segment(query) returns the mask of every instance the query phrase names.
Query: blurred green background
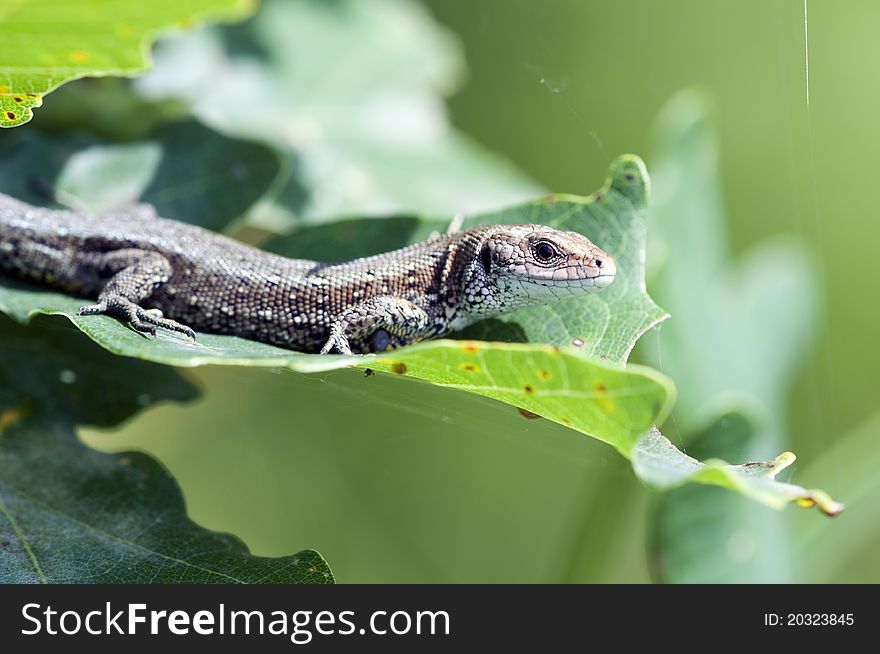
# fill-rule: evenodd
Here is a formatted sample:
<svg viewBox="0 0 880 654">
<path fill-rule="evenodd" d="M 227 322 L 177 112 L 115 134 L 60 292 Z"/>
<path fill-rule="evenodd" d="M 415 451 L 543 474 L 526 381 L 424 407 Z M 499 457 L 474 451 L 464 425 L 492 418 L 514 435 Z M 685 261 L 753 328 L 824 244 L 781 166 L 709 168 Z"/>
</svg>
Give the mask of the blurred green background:
<svg viewBox="0 0 880 654">
<path fill-rule="evenodd" d="M 206 526 L 239 534 L 257 554 L 282 555 L 310 546 L 322 551 L 340 582 L 880 581 L 880 512 L 874 463 L 880 462 L 875 379 L 880 353 L 870 340 L 878 319 L 874 249 L 880 235 L 872 203 L 873 149 L 880 136 L 876 113 L 879 6 L 866 0 L 843 3 L 812 2 L 809 7 L 810 105 L 806 105 L 803 3 L 799 0 L 529 1 L 430 1 L 412 16 L 437 32 L 437 47 L 458 63 L 427 80 L 434 98 L 446 94 L 452 124 L 536 180 L 499 184 L 476 204 L 508 203 L 547 190 L 587 194 L 600 186 L 611 158 L 626 151 L 644 156 L 654 177 L 657 240 L 649 253 L 649 291 L 673 313 L 672 322 L 645 336 L 646 346 L 635 354 L 672 375 L 681 391 L 680 410 L 663 430 L 674 442 L 701 456 L 773 455 L 787 448 L 799 453 L 791 481 L 824 488 L 850 507 L 834 521 L 792 507 L 780 515 L 718 489 L 690 488 L 660 497 L 642 488 L 627 463 L 607 447 L 544 420 L 525 420 L 508 406 L 461 394 L 348 371 L 313 376 L 238 369 L 202 369 L 186 372 L 204 391 L 192 405 L 152 408 L 115 433 L 84 432 L 87 443 L 107 449 L 137 448 L 150 452 L 168 467 L 182 486 L 191 516 Z M 783 237 L 812 291 L 804 300 L 774 295 L 772 316 L 731 302 L 701 323 L 715 305 L 686 302 L 712 294 L 707 269 L 698 267 L 703 246 L 700 217 L 722 219 L 715 183 L 713 121 L 718 125 L 720 189 L 726 220 L 707 237 L 722 243 L 726 232 L 734 258 L 770 237 Z M 415 193 L 409 177 L 454 167 L 427 137 L 406 143 L 414 160 L 376 151 L 357 160 L 368 173 L 375 168 L 385 205 L 331 204 L 329 214 L 410 210 L 452 214 L 457 198 L 444 189 Z M 695 368 L 727 365 L 710 347 L 701 362 L 683 363 L 671 338 L 688 343 L 688 331 L 672 326 L 678 315 L 696 317 L 688 326 L 729 358 L 759 342 L 769 348 L 717 388 L 756 396 L 745 401 L 768 427 L 740 435 L 726 416 L 713 425 L 704 405 L 718 399 L 684 394 L 700 380 Z M 663 135 L 655 125 L 664 110 L 668 131 L 682 130 L 696 167 L 664 168 L 686 174 L 676 188 L 663 173 Z M 773 390 L 762 390 L 775 364 L 772 331 L 782 334 L 786 316 L 797 316 L 792 357 Z M 365 94 L 412 61 L 402 57 L 376 72 L 367 56 L 359 79 L 356 54 L 336 47 L 337 57 L 349 57 Z M 681 188 L 707 192 L 688 222 L 670 227 Z M 749 259 L 744 269 L 771 288 L 775 269 Z M 162 56 L 155 76 L 138 87 L 146 97 L 160 97 Z M 225 127 L 209 108 L 195 106 L 194 113 L 216 128 Z M 674 94 L 693 86 L 703 92 L 666 105 Z M 738 329 L 714 334 L 709 326 L 735 321 Z M 253 220 L 264 227 L 278 217 L 268 209 Z M 324 218 L 320 208 L 293 218 Z M 340 106 L 321 95 L 324 109 Z"/>
</svg>

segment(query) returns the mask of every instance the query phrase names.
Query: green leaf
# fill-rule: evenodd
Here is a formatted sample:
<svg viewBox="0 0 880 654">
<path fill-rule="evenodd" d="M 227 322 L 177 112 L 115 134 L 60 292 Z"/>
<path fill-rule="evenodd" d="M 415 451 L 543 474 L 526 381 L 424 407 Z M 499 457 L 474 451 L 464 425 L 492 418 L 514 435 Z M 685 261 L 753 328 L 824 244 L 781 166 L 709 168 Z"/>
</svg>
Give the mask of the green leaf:
<svg viewBox="0 0 880 654">
<path fill-rule="evenodd" d="M 109 355 L 82 338 L 75 338 L 46 322 L 26 328 L 0 318 L 0 557 L 0 583 L 329 583 L 334 579 L 321 556 L 310 549 L 291 556 L 271 558 L 253 556 L 238 538 L 200 528 L 187 518 L 180 490 L 164 469 L 148 456 L 136 453 L 106 454 L 89 449 L 79 442 L 73 429 L 80 424 L 113 426 L 141 409 L 159 402 L 190 400 L 196 392 L 169 368 Z"/>
<path fill-rule="evenodd" d="M 332 2 L 267 0 L 252 21 L 234 27 L 214 28 L 158 44 L 154 71 L 137 81 L 136 88 L 149 97 L 182 99 L 203 122 L 231 134 L 261 139 L 285 150 L 310 194 L 306 205 L 291 204 L 281 192 L 277 202 L 297 216 L 325 220 L 344 215 L 384 215 L 404 211 L 441 215 L 484 210 L 538 196 L 543 189 L 500 157 L 490 153 L 449 126 L 441 98 L 455 90 L 464 71 L 463 49 L 452 34 L 439 27 L 423 7 L 404 0 L 339 0 Z"/>
<path fill-rule="evenodd" d="M 793 502 L 806 508 L 818 507 L 825 515 L 834 516 L 843 510 L 843 505 L 834 501 L 823 491 L 806 489 L 796 485 L 775 481 L 777 474 L 792 464 L 796 457 L 790 452 L 786 452 L 770 461 L 731 465 L 716 459 L 700 462 L 684 454 L 658 431 L 654 429 L 640 440 L 633 451 L 633 466 L 638 476 L 649 485 L 659 489 L 671 489 L 692 481 L 703 484 L 719 486 L 736 491 L 772 508 L 781 509 Z M 735 416 L 724 416 L 722 420 L 734 420 Z"/>
<path fill-rule="evenodd" d="M 575 429 L 610 444 L 628 457 L 633 445 L 648 426 L 668 415 L 675 389 L 667 378 L 651 369 L 635 365 L 623 369 L 591 359 L 577 348 L 559 348 L 529 344 L 510 344 L 469 341 L 436 341 L 398 350 L 367 364 L 373 369 L 414 377 L 444 387 L 472 392 L 504 402 Z"/>
<path fill-rule="evenodd" d="M 38 314 L 63 315 L 104 348 L 117 354 L 177 366 L 216 364 L 289 369 L 299 372 L 320 372 L 346 367 L 367 368 L 406 376 L 498 399 L 606 441 L 627 455 L 636 439 L 669 412 L 674 389 L 665 377 L 648 368 L 633 365 L 624 370 L 586 356 L 576 348 L 559 349 L 535 344 L 514 344 L 440 340 L 419 344 L 377 356 L 352 357 L 303 354 L 235 337 L 200 334 L 197 345 L 164 333 L 151 340 L 121 325 L 118 320 L 105 316 L 83 317 L 76 314 L 83 300 L 35 289 L 29 285 L 3 280 L 0 290 L 0 310 L 23 323 Z"/>
<path fill-rule="evenodd" d="M 681 396 L 672 421 L 664 427 L 679 436 L 691 454 L 700 458 L 758 461 L 772 457 L 786 446 L 784 434 L 786 394 L 814 336 L 817 284 L 808 254 L 800 243 L 780 240 L 758 244 L 736 262 L 729 253 L 718 167 L 719 151 L 715 117 L 707 100 L 691 90 L 674 96 L 662 111 L 656 125 L 651 257 L 657 268 L 651 279 L 652 290 L 676 318 L 664 325 L 656 339 L 646 339 L 641 352 L 676 381 Z M 696 582 L 785 582 L 792 578 L 792 562 L 785 522 L 757 506 L 707 488 L 687 487 L 662 495 L 653 514 L 651 544 L 655 578 L 667 581 Z M 681 453 L 672 453 L 658 466 L 645 458 L 635 467 L 666 485 L 696 475 L 695 480 L 733 488 L 775 509 L 794 501 L 833 514 L 843 508 L 823 493 L 773 481 L 766 476 L 791 463 L 787 454 L 747 468 L 761 473 L 759 479 L 743 478 L 742 471 L 719 464 L 699 469 Z M 664 454 L 655 437 L 646 443 Z"/>
<path fill-rule="evenodd" d="M 205 20 L 241 20 L 253 10 L 253 0 L 191 0 L 184 5 L 176 0 L 153 0 L 147 3 L 105 2 L 76 3 L 63 0 L 23 0 L 4 7 L 0 22 L 0 42 L 3 46 L 0 62 L 0 127 L 15 127 L 32 119 L 32 109 L 41 105 L 43 96 L 67 81 L 88 76 L 134 76 L 149 67 L 148 51 L 158 34 L 169 29 L 188 29 Z"/>
</svg>

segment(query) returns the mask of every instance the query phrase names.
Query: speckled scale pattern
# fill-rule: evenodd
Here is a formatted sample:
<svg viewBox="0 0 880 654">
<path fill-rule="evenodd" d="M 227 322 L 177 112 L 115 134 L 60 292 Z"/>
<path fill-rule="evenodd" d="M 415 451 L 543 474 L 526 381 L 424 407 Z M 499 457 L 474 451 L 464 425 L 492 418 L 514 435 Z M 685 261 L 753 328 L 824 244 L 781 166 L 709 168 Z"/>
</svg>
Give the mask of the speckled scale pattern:
<svg viewBox="0 0 880 654">
<path fill-rule="evenodd" d="M 195 226 L 159 218 L 148 205 L 96 215 L 60 210 L 38 208 L 0 194 L 0 271 L 99 300 L 82 313 L 111 313 L 143 332 L 159 327 L 187 333 L 191 330 L 244 337 L 300 351 L 377 351 L 444 334 L 482 318 L 530 304 L 552 302 L 572 293 L 596 291 L 614 279 L 613 261 L 585 237 L 536 225 L 480 227 L 445 235 L 396 251 L 339 264 L 328 264 L 279 256 Z M 541 239 L 551 242 L 558 257 L 554 262 L 534 261 L 533 245 Z"/>
</svg>

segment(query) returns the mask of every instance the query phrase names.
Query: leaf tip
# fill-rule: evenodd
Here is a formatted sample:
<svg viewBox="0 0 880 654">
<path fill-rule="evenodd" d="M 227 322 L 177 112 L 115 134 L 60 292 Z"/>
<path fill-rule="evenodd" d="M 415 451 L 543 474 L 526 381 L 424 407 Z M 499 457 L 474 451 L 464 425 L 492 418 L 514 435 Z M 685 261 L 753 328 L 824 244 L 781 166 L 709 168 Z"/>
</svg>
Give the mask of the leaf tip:
<svg viewBox="0 0 880 654">
<path fill-rule="evenodd" d="M 644 209 L 647 203 L 650 186 L 650 181 L 646 166 L 643 160 L 636 155 L 626 154 L 618 157 L 611 164 L 607 186 L 619 192 L 630 199 L 637 208 Z"/>
<path fill-rule="evenodd" d="M 832 499 L 828 494 L 820 490 L 809 490 L 802 496 L 794 500 L 800 507 L 809 509 L 810 508 L 817 507 L 825 515 L 833 518 L 845 510 L 845 505 Z"/>
<path fill-rule="evenodd" d="M 768 471 L 767 472 L 767 478 L 774 480 L 778 473 L 785 469 L 795 462 L 797 457 L 792 451 L 786 451 L 779 455 L 772 461 Z"/>
</svg>

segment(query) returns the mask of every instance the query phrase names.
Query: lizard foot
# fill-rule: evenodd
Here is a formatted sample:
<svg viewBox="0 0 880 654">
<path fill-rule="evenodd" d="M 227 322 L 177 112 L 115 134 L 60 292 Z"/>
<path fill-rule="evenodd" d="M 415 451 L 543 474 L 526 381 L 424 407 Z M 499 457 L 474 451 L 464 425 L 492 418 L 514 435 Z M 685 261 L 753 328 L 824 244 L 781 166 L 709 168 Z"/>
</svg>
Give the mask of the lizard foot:
<svg viewBox="0 0 880 654">
<path fill-rule="evenodd" d="M 196 342 L 195 332 L 187 326 L 170 319 L 162 317 L 161 313 L 153 310 L 146 310 L 131 301 L 120 298 L 111 300 L 103 300 L 96 304 L 81 307 L 78 315 L 86 315 L 109 314 L 115 315 L 126 320 L 133 329 L 143 334 L 155 335 L 158 328 L 183 334 Z"/>
<path fill-rule="evenodd" d="M 348 339 L 342 331 L 331 328 L 331 334 L 328 340 L 321 350 L 320 354 L 327 354 L 335 350 L 337 352 L 344 355 L 352 355 L 352 353 Z"/>
</svg>

